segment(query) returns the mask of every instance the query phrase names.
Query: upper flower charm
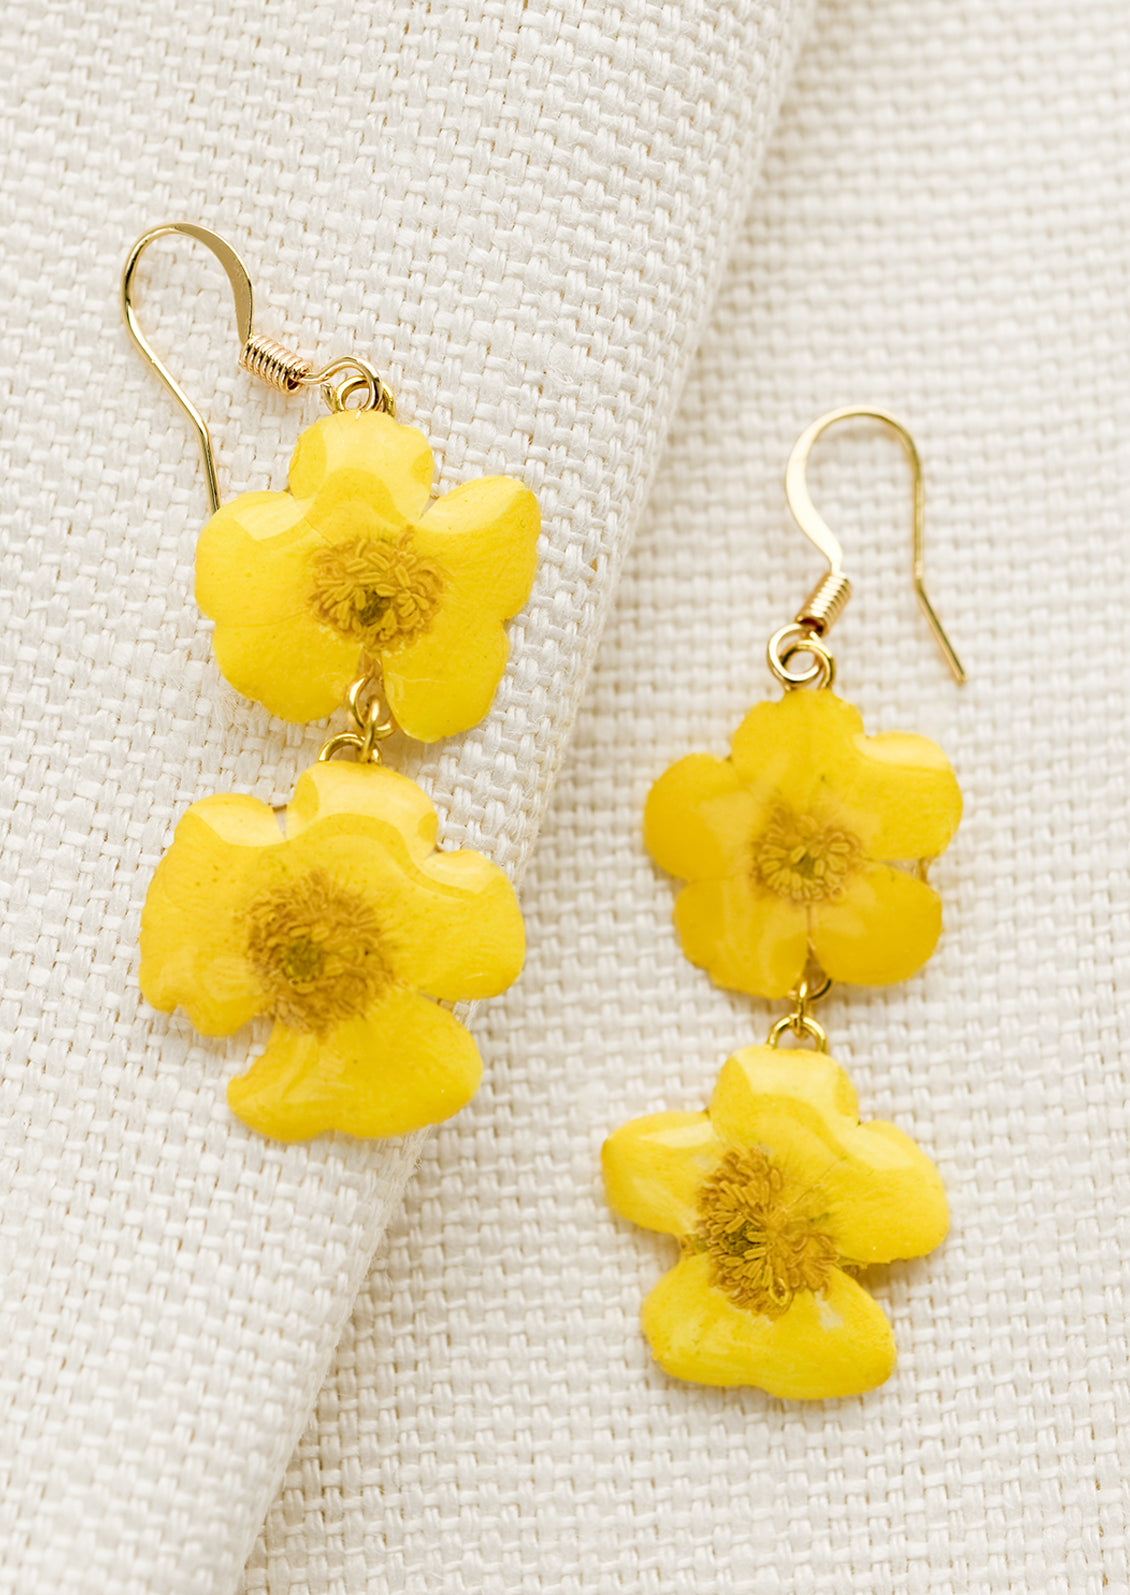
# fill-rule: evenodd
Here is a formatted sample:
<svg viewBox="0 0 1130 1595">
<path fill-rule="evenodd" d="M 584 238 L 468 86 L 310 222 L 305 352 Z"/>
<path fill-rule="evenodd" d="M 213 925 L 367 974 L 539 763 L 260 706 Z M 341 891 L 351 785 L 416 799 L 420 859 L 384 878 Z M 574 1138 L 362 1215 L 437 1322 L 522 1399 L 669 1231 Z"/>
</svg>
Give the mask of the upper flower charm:
<svg viewBox="0 0 1130 1595">
<path fill-rule="evenodd" d="M 285 838 L 271 807 L 249 796 L 217 795 L 191 805 L 153 879 L 142 916 L 140 985 L 147 1000 L 162 1010 L 182 1006 L 197 1029 L 207 1035 L 230 1034 L 258 1014 L 275 1021 L 265 1052 L 227 1088 L 230 1108 L 248 1127 L 282 1140 L 304 1139 L 335 1128 L 360 1137 L 395 1136 L 451 1116 L 473 1095 L 482 1073 L 478 1051 L 467 1029 L 431 999 L 467 999 L 499 994 L 516 979 L 524 958 L 524 932 L 514 890 L 501 870 L 474 851 L 436 852 L 437 815 L 427 797 L 410 779 L 380 767 L 329 761 L 304 771 L 286 813 Z"/>
<path fill-rule="evenodd" d="M 529 596 L 535 570 L 540 515 L 533 493 L 509 477 L 488 477 L 459 486 L 429 506 L 433 456 L 423 434 L 371 409 L 325 416 L 301 435 L 291 462 L 288 491 L 245 493 L 222 507 L 204 527 L 197 550 L 196 595 L 202 611 L 215 621 L 214 650 L 220 669 L 235 688 L 285 719 L 304 721 L 326 717 L 344 702 L 351 680 L 380 668 L 390 709 L 405 733 L 424 742 L 465 731 L 485 716 L 506 666 L 508 643 L 503 622 L 517 613 Z"/>
<path fill-rule="evenodd" d="M 948 1227 L 947 1204 L 938 1171 L 916 1144 L 889 1122 L 859 1123 L 857 1097 L 844 1071 L 827 1056 L 780 1053 L 769 1047 L 751 1047 L 730 1058 L 721 1071 L 708 1113 L 659 1113 L 624 1124 L 604 1145 L 603 1159 L 608 1201 L 622 1217 L 680 1238 L 683 1257 L 644 1300 L 642 1326 L 659 1365 L 676 1378 L 712 1385 L 752 1385 L 789 1399 L 817 1399 L 861 1393 L 886 1381 L 896 1362 L 895 1344 L 886 1316 L 849 1270 L 924 1254 L 940 1243 Z"/>
<path fill-rule="evenodd" d="M 858 710 L 826 690 L 788 692 L 781 701 L 759 703 L 733 736 L 730 759 L 693 754 L 672 766 L 653 786 L 645 810 L 645 843 L 660 867 L 689 882 L 677 898 L 675 920 L 686 956 L 723 986 L 767 997 L 782 997 L 796 986 L 811 955 L 834 981 L 865 985 L 890 983 L 913 975 L 932 954 L 941 930 L 941 901 L 924 880 L 891 865 L 929 859 L 946 848 L 961 818 L 961 794 L 949 763 L 935 742 L 902 732 L 865 737 Z"/>
</svg>

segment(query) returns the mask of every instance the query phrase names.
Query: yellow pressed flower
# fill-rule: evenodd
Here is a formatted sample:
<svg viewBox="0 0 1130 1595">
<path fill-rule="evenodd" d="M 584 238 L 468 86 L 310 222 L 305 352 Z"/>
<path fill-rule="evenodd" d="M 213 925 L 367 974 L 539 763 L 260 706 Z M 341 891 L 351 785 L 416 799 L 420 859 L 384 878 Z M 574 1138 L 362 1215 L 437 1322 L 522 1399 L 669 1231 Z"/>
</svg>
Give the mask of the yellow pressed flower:
<svg viewBox="0 0 1130 1595">
<path fill-rule="evenodd" d="M 892 1332 L 881 1308 L 852 1275 L 862 1267 L 926 1254 L 942 1241 L 948 1226 L 947 1204 L 938 1171 L 917 1145 L 889 1122 L 859 1123 L 857 1098 L 845 1072 L 827 1056 L 751 1046 L 726 1061 L 707 1113 L 659 1113 L 627 1123 L 604 1143 L 603 1161 L 608 1201 L 618 1213 L 636 1223 L 680 1238 L 682 1258 L 647 1297 L 642 1310 L 643 1328 L 659 1365 L 676 1378 L 712 1385 L 752 1385 L 784 1398 L 820 1400 L 873 1389 L 892 1373 L 896 1357 Z"/>
<path fill-rule="evenodd" d="M 688 882 L 676 901 L 675 920 L 686 956 L 720 985 L 767 997 L 784 997 L 799 981 L 810 955 L 832 979 L 851 984 L 884 984 L 909 977 L 930 957 L 941 930 L 941 901 L 925 881 L 894 865 L 929 859 L 945 850 L 961 819 L 961 795 L 950 765 L 935 742 L 902 732 L 866 737 L 858 710 L 826 690 L 793 692 L 752 709 L 734 736 L 729 760 L 695 754 L 676 763 L 654 784 L 645 809 L 645 840 L 654 859 L 668 872 Z"/>
<path fill-rule="evenodd" d="M 271 807 L 247 795 L 210 796 L 189 808 L 152 880 L 142 917 L 140 984 L 146 999 L 162 1011 L 180 1006 L 205 1035 L 229 1035 L 258 1014 L 276 1021 L 266 1049 L 246 1073 L 231 1081 L 227 1097 L 234 1113 L 253 1129 L 282 1140 L 301 1140 L 335 1128 L 363 1138 L 398 1135 L 451 1116 L 473 1096 L 482 1073 L 479 1053 L 468 1031 L 436 1001 L 494 996 L 515 981 L 524 958 L 524 932 L 514 890 L 501 870 L 474 851 L 436 852 L 436 814 L 427 796 L 409 779 L 379 766 L 327 761 L 303 772 L 286 813 L 285 836 Z"/>
<path fill-rule="evenodd" d="M 203 612 L 215 621 L 214 648 L 220 670 L 237 689 L 285 719 L 304 721 L 325 717 L 344 702 L 349 683 L 360 674 L 380 670 L 389 704 L 400 726 L 413 738 L 428 742 L 469 728 L 485 716 L 505 667 L 509 647 L 503 623 L 526 603 L 534 577 L 540 513 L 530 490 L 508 477 L 485 477 L 456 488 L 428 507 L 433 471 L 432 453 L 423 435 L 379 412 L 363 409 L 325 416 L 301 435 L 291 463 L 288 491 L 243 494 L 222 507 L 204 527 L 197 550 L 196 595 Z"/>
</svg>

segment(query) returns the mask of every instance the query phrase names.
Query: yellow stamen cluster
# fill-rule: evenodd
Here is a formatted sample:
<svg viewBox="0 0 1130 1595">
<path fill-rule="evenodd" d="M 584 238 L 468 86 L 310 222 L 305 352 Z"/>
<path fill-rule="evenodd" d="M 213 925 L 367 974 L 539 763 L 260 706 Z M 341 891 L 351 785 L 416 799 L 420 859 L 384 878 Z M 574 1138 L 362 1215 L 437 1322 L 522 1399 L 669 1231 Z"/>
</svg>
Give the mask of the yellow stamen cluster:
<svg viewBox="0 0 1130 1595">
<path fill-rule="evenodd" d="M 257 899 L 250 908 L 247 956 L 264 988 L 272 1016 L 294 1030 L 324 1034 L 337 1023 L 364 1013 L 392 982 L 391 967 L 382 946 L 381 926 L 362 898 L 338 886 L 323 871 L 314 870 Z"/>
<path fill-rule="evenodd" d="M 753 872 L 755 880 L 777 894 L 799 904 L 836 901 L 844 897 L 847 883 L 861 861 L 862 849 L 858 839 L 843 828 L 811 814 L 795 814 L 783 807 L 775 810 L 766 829 L 756 840 L 753 847 Z"/>
<path fill-rule="evenodd" d="M 700 1227 L 692 1241 L 710 1257 L 712 1282 L 737 1305 L 776 1319 L 786 1312 L 797 1292 L 818 1290 L 829 1277 L 839 1258 L 834 1238 L 803 1214 L 786 1198 L 782 1171 L 761 1150 L 729 1151 L 699 1193 Z"/>
<path fill-rule="evenodd" d="M 444 575 L 438 565 L 415 554 L 407 534 L 395 540 L 359 539 L 330 546 L 314 556 L 311 601 L 316 615 L 341 633 L 361 638 L 368 647 L 375 650 L 411 641 L 427 629 L 438 609 L 444 586 Z"/>
</svg>

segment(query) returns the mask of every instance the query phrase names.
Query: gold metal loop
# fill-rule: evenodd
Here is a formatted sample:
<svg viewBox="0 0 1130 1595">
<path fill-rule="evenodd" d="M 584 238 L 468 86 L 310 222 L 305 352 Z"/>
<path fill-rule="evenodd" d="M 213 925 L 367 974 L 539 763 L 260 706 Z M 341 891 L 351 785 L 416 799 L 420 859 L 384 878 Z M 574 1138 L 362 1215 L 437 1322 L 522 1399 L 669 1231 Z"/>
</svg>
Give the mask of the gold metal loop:
<svg viewBox="0 0 1130 1595">
<path fill-rule="evenodd" d="M 823 999 L 833 987 L 833 980 L 817 968 L 816 964 L 809 965 L 820 977 L 814 985 L 810 985 L 808 977 L 803 978 L 797 987 L 789 994 L 796 1004 L 798 1013 L 803 1016 L 807 1006 Z"/>
<path fill-rule="evenodd" d="M 224 268 L 233 292 L 242 368 L 279 391 L 290 393 L 307 386 L 319 386 L 331 411 L 340 411 L 352 395 L 364 388 L 369 396 L 362 408 L 380 409 L 393 416 L 396 410 L 390 390 L 368 362 L 356 356 L 341 357 L 315 373 L 309 360 L 268 337 L 253 332 L 253 297 L 251 281 L 242 258 L 222 237 L 210 229 L 188 222 L 172 222 L 150 229 L 137 240 L 126 259 L 121 282 L 121 302 L 127 329 L 145 359 L 153 366 L 190 421 L 198 437 L 212 511 L 217 511 L 220 504 L 211 435 L 201 414 L 140 330 L 133 299 L 133 280 L 141 255 L 158 237 L 184 235 L 206 246 Z M 345 370 L 353 375 L 336 387 L 331 379 Z"/>
<path fill-rule="evenodd" d="M 796 623 L 824 637 L 843 609 L 852 589 L 843 569 L 842 547 L 814 506 L 806 481 L 806 469 L 814 443 L 832 426 L 850 419 L 873 419 L 890 428 L 900 440 L 911 466 L 913 481 L 913 583 L 918 602 L 954 678 L 961 685 L 967 676 L 924 588 L 924 480 L 920 457 L 910 433 L 897 419 L 884 410 L 869 406 L 849 406 L 830 412 L 811 424 L 796 441 L 787 463 L 785 477 L 785 497 L 796 524 L 828 561 L 829 571 L 794 618 Z M 780 676 L 775 668 L 773 673 L 790 685 L 798 685 Z"/>
<path fill-rule="evenodd" d="M 799 1039 L 806 1036 L 815 1042 L 816 1050 L 826 1053 L 828 1049 L 827 1031 L 808 1013 L 810 1006 L 828 994 L 834 982 L 813 963 L 809 963 L 809 971 L 788 994 L 793 1004 L 792 1011 L 774 1023 L 769 1033 L 766 1045 L 776 1048 L 782 1036 L 790 1031 Z"/>
<path fill-rule="evenodd" d="M 383 684 L 379 674 L 365 674 L 355 679 L 350 685 L 347 695 L 347 703 L 358 730 L 364 732 L 372 732 L 375 740 L 383 740 L 395 733 L 396 725 L 383 691 Z"/>
<path fill-rule="evenodd" d="M 814 685 L 820 688 L 831 687 L 835 679 L 835 663 L 831 652 L 814 630 L 795 622 L 780 629 L 771 637 L 767 646 L 767 660 L 773 676 L 788 690 Z M 791 662 L 797 655 L 806 653 L 811 656 L 812 663 L 804 669 L 793 668 Z"/>
<path fill-rule="evenodd" d="M 347 356 L 333 361 L 320 371 L 308 374 L 300 380 L 303 386 L 319 385 L 326 406 L 335 414 L 347 409 L 349 399 L 363 390 L 367 396 L 363 404 L 356 408 L 379 410 L 395 419 L 395 402 L 391 391 L 371 364 L 359 357 Z M 343 381 L 334 385 L 332 377 L 346 371 L 353 372 Z"/>
<path fill-rule="evenodd" d="M 775 1049 L 786 1032 L 791 1032 L 799 1038 L 807 1035 L 814 1043 L 814 1050 L 820 1053 L 828 1053 L 828 1036 L 822 1025 L 808 1015 L 799 1018 L 794 1013 L 783 1017 L 774 1023 L 767 1038 L 766 1045 Z"/>
<path fill-rule="evenodd" d="M 379 749 L 371 749 L 366 755 L 365 746 L 365 738 L 353 732 L 346 731 L 336 734 L 326 741 L 317 755 L 318 762 L 329 762 L 347 749 L 354 749 L 358 753 L 355 762 L 380 762 Z"/>
<path fill-rule="evenodd" d="M 348 688 L 347 703 L 357 730 L 337 733 L 325 743 L 318 756 L 319 762 L 327 762 L 346 750 L 355 750 L 357 763 L 382 762 L 379 744 L 395 733 L 396 724 L 385 698 L 379 675 L 368 674 L 356 678 Z"/>
</svg>

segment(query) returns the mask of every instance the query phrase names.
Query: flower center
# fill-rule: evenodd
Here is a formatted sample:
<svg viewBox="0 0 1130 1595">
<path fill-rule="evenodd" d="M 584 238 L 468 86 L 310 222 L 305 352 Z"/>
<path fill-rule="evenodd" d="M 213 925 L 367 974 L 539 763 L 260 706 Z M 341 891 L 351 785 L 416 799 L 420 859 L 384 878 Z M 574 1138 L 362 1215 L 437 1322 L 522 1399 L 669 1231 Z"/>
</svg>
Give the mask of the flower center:
<svg viewBox="0 0 1130 1595">
<path fill-rule="evenodd" d="M 699 1194 L 700 1229 L 693 1240 L 710 1256 L 712 1282 L 737 1305 L 777 1319 L 786 1312 L 797 1292 L 818 1290 L 829 1277 L 839 1258 L 834 1238 L 795 1210 L 795 1204 L 785 1200 L 783 1172 L 761 1150 L 729 1151 Z"/>
<path fill-rule="evenodd" d="M 863 852 L 859 840 L 845 829 L 811 814 L 796 814 L 785 808 L 775 810 L 766 829 L 753 844 L 753 873 L 755 880 L 779 895 L 801 904 L 839 900 L 844 896 L 847 881 L 859 865 Z"/>
<path fill-rule="evenodd" d="M 319 869 L 257 899 L 250 907 L 247 955 L 267 993 L 271 1016 L 295 1030 L 323 1034 L 340 1021 L 362 1014 L 394 980 L 376 916 L 361 897 L 340 887 Z"/>
<path fill-rule="evenodd" d="M 340 543 L 320 551 L 313 559 L 312 605 L 317 616 L 343 634 L 360 637 L 371 649 L 385 648 L 414 639 L 428 627 L 438 609 L 445 578 L 439 566 L 415 553 L 408 533 L 393 541 L 373 538 Z"/>
</svg>

